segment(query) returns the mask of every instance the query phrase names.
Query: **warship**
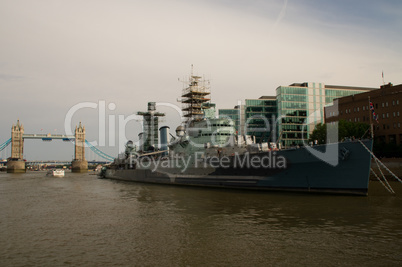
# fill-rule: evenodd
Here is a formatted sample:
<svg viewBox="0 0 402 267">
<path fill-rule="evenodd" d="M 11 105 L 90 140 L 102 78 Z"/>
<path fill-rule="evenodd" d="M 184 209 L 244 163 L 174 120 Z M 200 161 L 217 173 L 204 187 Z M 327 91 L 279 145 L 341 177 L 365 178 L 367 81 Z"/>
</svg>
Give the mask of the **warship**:
<svg viewBox="0 0 402 267">
<path fill-rule="evenodd" d="M 267 143 L 255 142 L 254 136 L 239 135 L 232 119 L 225 117 L 215 117 L 215 104 L 211 103 L 209 87 L 201 77 L 192 74 L 181 95 L 182 109 L 184 119 L 182 124 L 177 127 L 174 136 L 170 132 L 170 128 L 166 126 L 158 128 L 159 118 L 166 114 L 156 111 L 156 102 L 149 102 L 147 112 L 140 112 L 136 114 L 143 116 L 144 130 L 139 136 L 138 144 L 128 141 L 124 151 L 110 164 L 102 169 L 99 175 L 103 178 L 137 182 L 178 185 L 241 189 L 290 191 L 362 195 L 367 195 L 368 191 L 371 158 L 372 140 L 351 140 L 323 145 L 310 145 L 280 150 L 280 143 Z M 324 160 L 320 156 L 332 150 L 331 160 Z"/>
</svg>

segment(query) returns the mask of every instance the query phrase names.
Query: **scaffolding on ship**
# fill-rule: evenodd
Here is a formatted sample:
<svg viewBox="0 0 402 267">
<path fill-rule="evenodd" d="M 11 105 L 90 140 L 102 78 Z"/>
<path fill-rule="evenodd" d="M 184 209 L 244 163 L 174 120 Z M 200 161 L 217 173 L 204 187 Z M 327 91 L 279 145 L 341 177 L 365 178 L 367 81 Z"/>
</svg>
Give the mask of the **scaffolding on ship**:
<svg viewBox="0 0 402 267">
<path fill-rule="evenodd" d="M 203 110 L 209 107 L 208 103 L 211 99 L 210 98 L 210 92 L 209 81 L 205 80 L 200 76 L 193 75 L 193 69 L 191 75 L 188 80 L 184 82 L 186 85 L 182 92 L 181 99 L 183 115 L 186 120 L 186 122 L 203 120 L 204 115 Z"/>
</svg>

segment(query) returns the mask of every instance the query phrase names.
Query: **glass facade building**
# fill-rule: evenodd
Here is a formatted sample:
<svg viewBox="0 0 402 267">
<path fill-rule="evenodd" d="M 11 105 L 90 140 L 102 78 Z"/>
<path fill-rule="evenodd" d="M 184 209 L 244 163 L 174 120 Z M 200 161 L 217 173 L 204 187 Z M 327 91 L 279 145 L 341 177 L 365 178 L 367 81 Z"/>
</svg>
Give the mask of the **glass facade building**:
<svg viewBox="0 0 402 267">
<path fill-rule="evenodd" d="M 324 123 L 324 118 L 323 114 L 325 105 L 332 104 L 334 99 L 346 96 L 354 95 L 375 89 L 376 88 L 368 88 L 344 86 L 325 85 L 322 83 L 295 83 L 288 86 L 279 86 L 276 90 L 276 96 L 278 108 L 278 127 L 279 139 L 283 147 L 288 147 L 298 145 L 303 145 L 303 140 L 307 141 L 316 124 L 320 123 Z"/>
<path fill-rule="evenodd" d="M 240 121 L 242 117 L 243 115 L 244 117 L 244 112 L 242 116 L 241 114 L 242 114 L 240 106 L 237 106 L 233 109 L 219 109 L 219 117 L 222 118 L 226 117 L 230 118 L 233 121 L 237 134 L 240 134 Z"/>
<path fill-rule="evenodd" d="M 275 121 L 277 117 L 277 102 L 275 96 L 263 96 L 258 99 L 246 99 L 243 105 L 239 105 L 232 109 L 219 109 L 219 117 L 230 117 L 233 121 L 238 135 L 248 135 L 255 136 L 257 143 L 262 142 L 266 142 L 270 139 L 276 141 L 277 135 L 277 130 Z"/>
<path fill-rule="evenodd" d="M 258 99 L 245 99 L 245 106 L 244 110 L 245 114 L 245 118 L 244 125 L 246 126 L 245 130 L 247 135 L 255 136 L 257 143 L 271 141 L 276 141 L 277 136 L 276 134 L 277 102 L 275 97 L 263 96 Z"/>
<path fill-rule="evenodd" d="M 377 89 L 378 88 L 357 87 L 347 86 L 327 85 L 320 83 L 304 82 L 306 83 L 294 83 L 288 86 L 279 86 L 276 90 L 276 96 L 263 96 L 258 99 L 246 99 L 242 105 L 238 105 L 233 109 L 219 109 L 219 117 L 225 116 L 229 117 L 233 120 L 238 135 L 251 135 L 256 137 L 256 142 L 274 142 L 278 141 L 283 147 L 290 147 L 305 144 L 315 127 L 318 123 L 324 123 L 324 107 L 332 104 L 334 99 L 357 94 Z"/>
</svg>

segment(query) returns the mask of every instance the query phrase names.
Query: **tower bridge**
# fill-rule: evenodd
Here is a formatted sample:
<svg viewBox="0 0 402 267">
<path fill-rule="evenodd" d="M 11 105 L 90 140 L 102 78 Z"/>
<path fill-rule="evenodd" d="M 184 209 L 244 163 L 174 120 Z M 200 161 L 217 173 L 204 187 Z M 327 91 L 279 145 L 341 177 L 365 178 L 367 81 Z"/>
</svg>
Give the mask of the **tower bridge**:
<svg viewBox="0 0 402 267">
<path fill-rule="evenodd" d="M 24 139 L 41 139 L 44 141 L 50 141 L 54 139 L 59 139 L 65 141 L 71 141 L 75 143 L 75 147 L 74 158 L 72 162 L 72 172 L 86 172 L 88 169 L 88 163 L 85 157 L 85 148 L 87 144 L 93 151 L 109 161 L 113 160 L 113 158 L 100 151 L 100 150 L 90 145 L 88 141 L 85 138 L 85 127 L 80 123 L 75 129 L 75 135 L 47 134 L 25 134 L 23 125 L 18 120 L 16 125 L 13 125 L 11 129 L 11 138 L 2 144 L 0 146 L 0 152 L 11 143 L 11 157 L 7 159 L 7 172 L 12 173 L 20 173 L 26 171 L 25 164 L 25 160 L 23 159 Z"/>
</svg>

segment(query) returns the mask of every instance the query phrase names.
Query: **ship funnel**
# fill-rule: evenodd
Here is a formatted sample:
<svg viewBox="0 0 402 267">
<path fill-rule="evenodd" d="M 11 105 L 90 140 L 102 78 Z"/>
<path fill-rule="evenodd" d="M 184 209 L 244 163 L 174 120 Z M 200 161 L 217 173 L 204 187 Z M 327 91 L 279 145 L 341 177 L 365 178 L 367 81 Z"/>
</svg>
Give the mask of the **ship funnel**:
<svg viewBox="0 0 402 267">
<path fill-rule="evenodd" d="M 160 150 L 168 150 L 168 145 L 170 141 L 170 134 L 169 136 L 170 129 L 168 126 L 164 126 L 159 129 L 160 135 Z M 161 154 L 163 155 L 161 156 L 165 156 L 169 153 L 165 152 Z"/>
</svg>

